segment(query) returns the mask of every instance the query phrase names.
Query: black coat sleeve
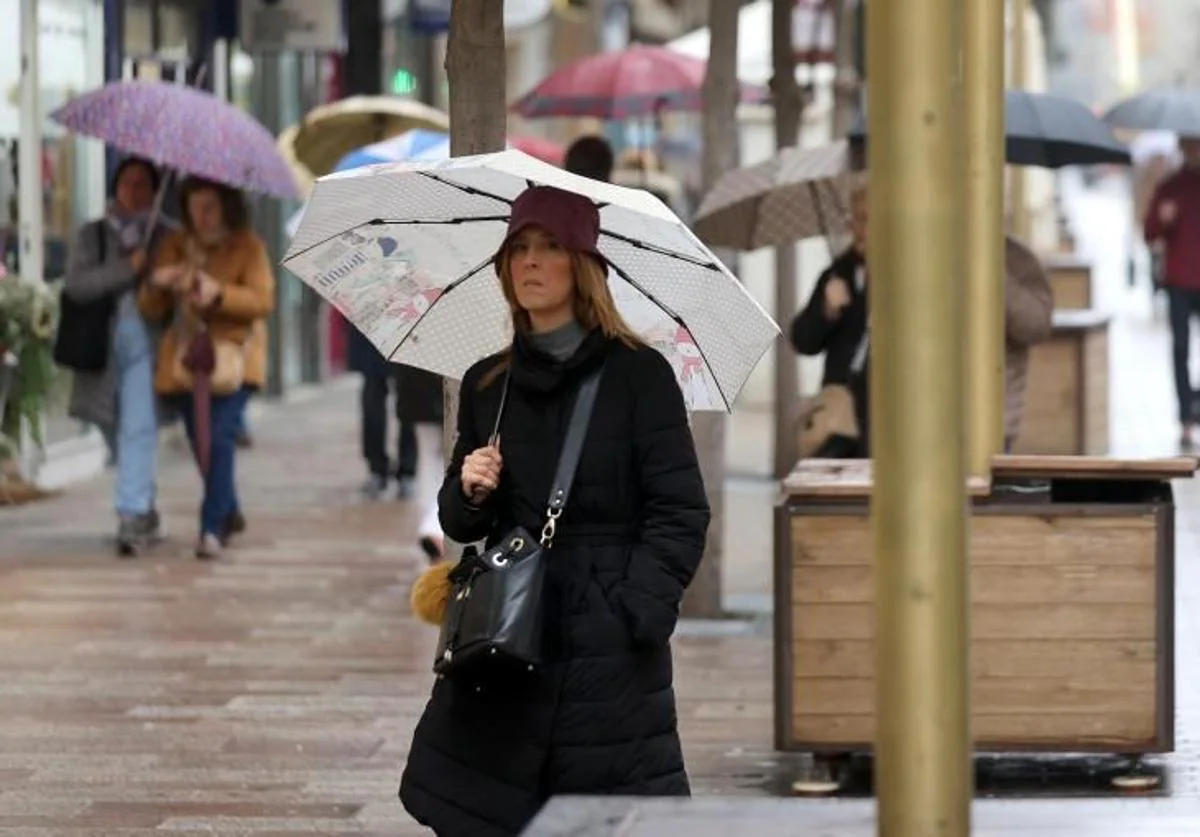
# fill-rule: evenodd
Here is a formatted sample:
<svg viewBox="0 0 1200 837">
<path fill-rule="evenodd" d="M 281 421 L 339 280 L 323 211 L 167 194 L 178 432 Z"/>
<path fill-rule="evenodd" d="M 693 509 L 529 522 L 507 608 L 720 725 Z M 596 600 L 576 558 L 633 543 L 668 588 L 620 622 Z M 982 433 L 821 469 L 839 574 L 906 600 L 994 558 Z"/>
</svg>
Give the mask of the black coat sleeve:
<svg viewBox="0 0 1200 837">
<path fill-rule="evenodd" d="M 811 356 L 820 354 L 826 350 L 830 338 L 840 325 L 841 319 L 831 320 L 826 317 L 824 309 L 824 301 L 825 287 L 835 275 L 832 269 L 827 269 L 819 278 L 806 306 L 795 316 L 790 327 L 790 337 L 792 345 L 799 354 Z"/>
<path fill-rule="evenodd" d="M 477 433 L 474 410 L 480 375 L 477 369 L 468 370 L 461 383 L 456 436 L 452 453 L 438 497 L 439 520 L 444 533 L 458 543 L 467 544 L 486 538 L 494 524 L 497 492 L 493 492 L 480 506 L 471 505 L 463 493 L 461 485 L 461 469 L 465 457 L 486 443 Z"/>
<path fill-rule="evenodd" d="M 667 360 L 654 350 L 646 349 L 638 359 L 640 371 L 634 395 L 633 452 L 638 485 L 639 534 L 624 578 L 618 588 L 618 597 L 635 642 L 661 645 L 667 643 L 675 627 L 683 594 L 699 566 L 705 547 L 710 512 L 680 387 Z"/>
</svg>

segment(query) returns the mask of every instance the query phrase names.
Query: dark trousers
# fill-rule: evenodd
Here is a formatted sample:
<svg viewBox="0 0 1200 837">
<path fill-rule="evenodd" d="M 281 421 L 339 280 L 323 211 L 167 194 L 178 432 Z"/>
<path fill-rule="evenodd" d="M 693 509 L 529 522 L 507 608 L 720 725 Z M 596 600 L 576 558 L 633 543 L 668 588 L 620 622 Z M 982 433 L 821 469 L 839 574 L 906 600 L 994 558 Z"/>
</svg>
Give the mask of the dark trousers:
<svg viewBox="0 0 1200 837">
<path fill-rule="evenodd" d="M 249 396 L 249 390 L 243 389 L 228 396 L 210 398 L 210 467 L 205 479 L 204 492 L 200 515 L 201 532 L 221 536 L 229 517 L 240 509 L 236 488 L 235 471 L 237 430 L 239 419 Z M 194 453 L 196 442 L 196 432 L 192 395 L 182 395 L 178 400 L 188 438 Z"/>
<path fill-rule="evenodd" d="M 1169 319 L 1172 338 L 1172 348 L 1175 384 L 1179 408 L 1179 419 L 1182 424 L 1191 423 L 1197 419 L 1197 391 L 1192 385 L 1189 369 L 1190 351 L 1190 325 L 1193 318 L 1200 315 L 1200 290 L 1169 287 L 1167 291 L 1169 304 Z"/>
<path fill-rule="evenodd" d="M 399 394 L 394 374 L 389 371 L 383 374 L 364 374 L 361 392 L 361 437 L 362 453 L 372 475 L 387 477 L 390 471 L 386 440 L 388 420 L 387 401 L 390 388 L 394 399 L 394 412 L 398 426 L 398 460 L 394 473 L 397 478 L 410 478 L 415 476 L 417 469 L 417 442 L 414 426 L 400 420 L 401 410 Z"/>
</svg>

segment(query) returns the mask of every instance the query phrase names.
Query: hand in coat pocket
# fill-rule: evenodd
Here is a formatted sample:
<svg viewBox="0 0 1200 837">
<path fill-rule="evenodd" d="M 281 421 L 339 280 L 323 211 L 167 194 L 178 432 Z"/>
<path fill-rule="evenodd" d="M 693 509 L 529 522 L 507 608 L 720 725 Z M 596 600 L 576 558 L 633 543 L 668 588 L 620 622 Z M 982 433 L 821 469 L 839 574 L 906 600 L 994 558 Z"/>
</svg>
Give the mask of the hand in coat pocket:
<svg viewBox="0 0 1200 837">
<path fill-rule="evenodd" d="M 668 644 L 678 621 L 679 615 L 679 602 L 670 603 L 631 586 L 626 582 L 617 586 L 613 593 L 613 597 L 616 601 L 629 629 L 635 646 L 652 647 L 662 647 Z"/>
</svg>

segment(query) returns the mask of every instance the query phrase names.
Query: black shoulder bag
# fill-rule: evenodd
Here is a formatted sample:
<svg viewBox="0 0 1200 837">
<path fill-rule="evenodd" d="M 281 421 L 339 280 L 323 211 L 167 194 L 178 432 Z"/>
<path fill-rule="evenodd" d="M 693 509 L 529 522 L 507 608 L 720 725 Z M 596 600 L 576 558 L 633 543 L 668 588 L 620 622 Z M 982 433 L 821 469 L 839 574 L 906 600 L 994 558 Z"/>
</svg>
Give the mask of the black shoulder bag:
<svg viewBox="0 0 1200 837">
<path fill-rule="evenodd" d="M 87 302 L 75 302 L 65 291 L 60 294 L 59 322 L 53 349 L 53 359 L 57 365 L 80 372 L 98 372 L 107 367 L 112 319 L 116 306 L 116 296 L 108 294 Z M 103 221 L 93 222 L 93 231 L 97 238 L 98 265 L 106 261 L 107 234 Z"/>
<path fill-rule="evenodd" d="M 561 451 L 540 537 L 535 537 L 523 527 L 514 528 L 481 554 L 469 546 L 450 576 L 451 588 L 433 669 L 437 674 L 452 677 L 486 678 L 508 672 L 536 670 L 542 662 L 543 581 L 558 522 L 566 505 L 586 436 L 602 372 L 602 366 L 584 377 L 577 394 L 567 434 Z M 497 433 L 511 382 L 507 379 L 496 422 Z"/>
</svg>

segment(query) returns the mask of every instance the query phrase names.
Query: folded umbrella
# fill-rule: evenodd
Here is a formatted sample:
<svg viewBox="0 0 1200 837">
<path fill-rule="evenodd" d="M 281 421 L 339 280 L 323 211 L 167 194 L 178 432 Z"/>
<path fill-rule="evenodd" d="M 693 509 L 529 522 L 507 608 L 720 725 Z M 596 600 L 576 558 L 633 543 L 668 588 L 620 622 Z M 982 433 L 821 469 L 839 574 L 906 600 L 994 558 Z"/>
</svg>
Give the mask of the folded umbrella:
<svg viewBox="0 0 1200 837">
<path fill-rule="evenodd" d="M 662 202 L 648 193 L 578 177 L 516 150 L 432 162 L 370 166 L 318 179 L 299 227 L 282 264 L 331 303 L 389 359 L 458 380 L 472 363 L 509 345 L 512 321 L 491 260 L 504 238 L 513 200 L 531 185 L 552 186 L 585 195 L 598 206 L 601 224 L 599 250 L 609 263 L 609 285 L 618 308 L 632 328 L 670 360 L 691 410 L 728 410 L 756 364 L 781 332 L 733 275 Z"/>
</svg>

